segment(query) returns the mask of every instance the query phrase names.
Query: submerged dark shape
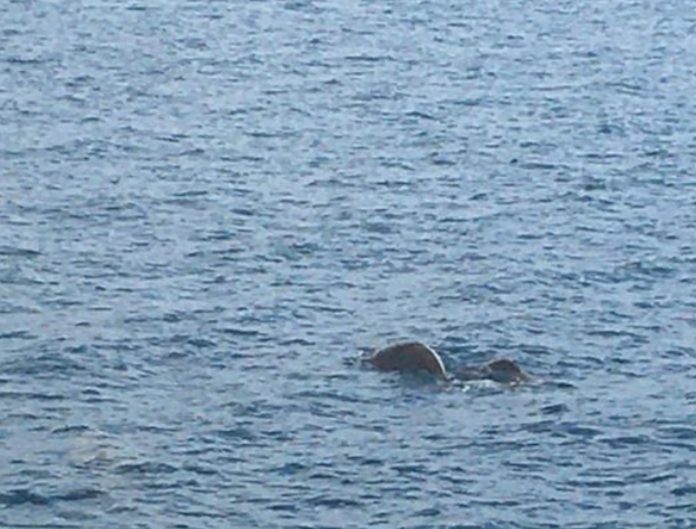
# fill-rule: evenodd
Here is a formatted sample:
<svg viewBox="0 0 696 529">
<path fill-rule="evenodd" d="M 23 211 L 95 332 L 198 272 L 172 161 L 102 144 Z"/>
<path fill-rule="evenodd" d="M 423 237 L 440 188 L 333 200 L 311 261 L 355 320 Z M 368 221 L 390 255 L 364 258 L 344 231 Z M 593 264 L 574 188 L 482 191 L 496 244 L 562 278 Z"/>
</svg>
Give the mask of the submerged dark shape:
<svg viewBox="0 0 696 529">
<path fill-rule="evenodd" d="M 514 361 L 504 358 L 502 359 L 496 359 L 477 367 L 467 367 L 459 368 L 454 371 L 454 377 L 461 380 L 484 379 L 492 380 L 499 383 L 512 385 L 531 380 L 531 377 L 520 368 Z"/>
<path fill-rule="evenodd" d="M 515 385 L 532 379 L 516 363 L 508 359 L 496 359 L 479 366 L 463 366 L 453 370 L 453 376 L 449 375 L 440 356 L 431 348 L 421 342 L 405 342 L 394 344 L 378 350 L 366 360 L 377 369 L 383 371 L 417 372 L 422 371 L 433 374 L 445 379 L 474 380 L 491 380 L 503 384 Z"/>
</svg>

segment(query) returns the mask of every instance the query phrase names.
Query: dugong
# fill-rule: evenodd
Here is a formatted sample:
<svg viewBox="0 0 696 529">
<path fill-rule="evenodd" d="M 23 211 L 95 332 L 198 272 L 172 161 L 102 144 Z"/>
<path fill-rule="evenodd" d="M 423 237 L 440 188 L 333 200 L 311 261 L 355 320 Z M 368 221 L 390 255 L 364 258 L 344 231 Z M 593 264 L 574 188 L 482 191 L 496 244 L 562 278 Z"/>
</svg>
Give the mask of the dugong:
<svg viewBox="0 0 696 529">
<path fill-rule="evenodd" d="M 414 341 L 393 344 L 377 350 L 365 360 L 379 371 L 427 372 L 446 380 L 454 379 L 463 380 L 491 380 L 502 384 L 515 385 L 528 381 L 532 378 L 526 373 L 513 361 L 505 358 L 495 359 L 478 366 L 461 366 L 454 369 L 452 376 L 448 373 L 441 358 L 435 350 L 420 342 Z"/>
<path fill-rule="evenodd" d="M 425 371 L 446 379 L 449 378 L 442 360 L 436 352 L 425 344 L 418 342 L 405 342 L 401 343 L 397 343 L 375 351 L 373 355 L 366 360 L 379 370 L 384 371 L 399 371 L 412 372 Z"/>
</svg>

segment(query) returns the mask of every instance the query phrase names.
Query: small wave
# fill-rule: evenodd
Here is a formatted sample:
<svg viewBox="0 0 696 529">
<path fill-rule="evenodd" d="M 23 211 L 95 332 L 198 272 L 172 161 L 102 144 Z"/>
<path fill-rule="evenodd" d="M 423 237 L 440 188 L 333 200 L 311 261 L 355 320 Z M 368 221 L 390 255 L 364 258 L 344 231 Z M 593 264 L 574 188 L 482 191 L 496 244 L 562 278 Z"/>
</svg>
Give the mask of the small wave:
<svg viewBox="0 0 696 529">
<path fill-rule="evenodd" d="M 685 427 L 677 427 L 661 428 L 658 433 L 662 436 L 668 438 L 672 439 L 687 440 L 696 439 L 696 429 L 684 426 Z"/>
<path fill-rule="evenodd" d="M 87 369 L 77 361 L 57 354 L 42 354 L 38 356 L 22 358 L 9 363 L 2 369 L 6 373 L 43 376 L 54 376 L 58 374 L 71 374 L 75 372 L 82 372 Z"/>
<path fill-rule="evenodd" d="M 18 339 L 29 340 L 36 339 L 36 335 L 32 334 L 26 330 L 19 330 L 15 331 L 12 331 L 4 333 L 0 333 L 0 340 L 7 339 Z"/>
<path fill-rule="evenodd" d="M 638 483 L 647 483 L 645 484 L 656 483 L 671 480 L 677 477 L 675 474 L 662 474 L 658 475 L 652 476 L 645 475 L 633 476 L 631 480 Z"/>
<path fill-rule="evenodd" d="M 261 334 L 261 332 L 257 330 L 253 329 L 245 329 L 233 327 L 229 327 L 220 330 L 224 333 L 238 336 L 257 336 Z"/>
<path fill-rule="evenodd" d="M 600 441 L 607 444 L 612 448 L 616 449 L 625 447 L 629 446 L 633 446 L 645 444 L 650 442 L 650 439 L 646 436 L 620 436 L 616 437 L 603 439 Z"/>
<path fill-rule="evenodd" d="M 298 506 L 292 503 L 276 503 L 278 504 L 273 504 L 268 507 L 271 511 L 286 512 L 291 512 L 293 513 L 298 512 Z"/>
<path fill-rule="evenodd" d="M 34 258 L 40 256 L 41 252 L 25 248 L 16 247 L 12 246 L 2 245 L 0 248 L 0 256 L 14 256 L 19 257 Z"/>
<path fill-rule="evenodd" d="M 569 408 L 564 404 L 557 404 L 545 406 L 541 408 L 540 412 L 545 415 L 550 415 L 561 414 L 569 411 Z"/>
<path fill-rule="evenodd" d="M 26 504 L 37 505 L 47 505 L 56 502 L 64 501 L 67 502 L 87 500 L 97 498 L 102 496 L 106 493 L 102 490 L 91 488 L 80 488 L 51 495 L 44 495 L 33 491 L 29 489 L 13 489 L 6 492 L 0 492 L 0 504 L 9 507 L 17 506 Z"/>
<path fill-rule="evenodd" d="M 417 111 L 411 111 L 406 113 L 406 116 L 410 117 L 414 117 L 419 119 L 432 120 L 438 119 L 434 116 L 425 112 Z"/>
<path fill-rule="evenodd" d="M 218 430 L 214 433 L 219 436 L 228 439 L 250 441 L 256 440 L 257 436 L 252 432 L 248 429 L 242 426 L 230 428 L 228 429 Z"/>
<path fill-rule="evenodd" d="M 177 471 L 177 468 L 171 465 L 164 463 L 158 463 L 149 461 L 138 463 L 128 463 L 119 465 L 115 470 L 118 474 L 135 474 L 148 475 L 171 474 Z"/>
<path fill-rule="evenodd" d="M 62 395 L 48 393 L 34 392 L 6 391 L 2 391 L 0 394 L 0 399 L 16 399 L 39 400 L 48 400 L 52 401 L 59 400 L 64 400 L 67 398 Z"/>
<path fill-rule="evenodd" d="M 520 168 L 528 170 L 539 171 L 550 171 L 563 168 L 561 166 L 556 164 L 540 162 L 523 162 L 519 164 Z"/>
<path fill-rule="evenodd" d="M 585 438 L 592 438 L 600 434 L 601 432 L 594 428 L 572 424 L 565 424 L 560 427 L 562 432 L 573 436 L 577 436 Z"/>
<path fill-rule="evenodd" d="M 688 484 L 672 489 L 670 492 L 676 496 L 696 495 L 696 483 L 692 484 Z"/>
<path fill-rule="evenodd" d="M 209 348 L 217 345 L 214 341 L 205 338 L 186 335 L 174 335 L 169 341 L 173 344 L 183 344 L 191 346 L 197 349 Z"/>
<path fill-rule="evenodd" d="M 35 58 L 13 57 L 9 57 L 5 59 L 6 63 L 13 65 L 39 65 L 48 62 L 48 60 L 43 58 Z"/>
<path fill-rule="evenodd" d="M 362 54 L 360 55 L 349 55 L 344 57 L 346 61 L 357 62 L 374 63 L 384 61 L 394 61 L 393 57 L 385 55 L 370 55 Z"/>
<path fill-rule="evenodd" d="M 356 501 L 351 499 L 322 496 L 317 496 L 317 497 L 307 499 L 309 504 L 314 507 L 323 507 L 340 509 L 347 508 L 357 508 L 362 506 L 361 502 Z"/>
<path fill-rule="evenodd" d="M 80 501 L 98 498 L 106 494 L 104 491 L 98 489 L 86 488 L 72 490 L 61 494 L 58 494 L 51 497 L 51 500 L 66 501 Z"/>
<path fill-rule="evenodd" d="M 25 504 L 44 505 L 49 503 L 49 499 L 43 495 L 33 492 L 28 489 L 15 489 L 0 494 L 0 505 L 4 505 L 10 507 Z"/>
<path fill-rule="evenodd" d="M 218 469 L 210 467 L 206 467 L 199 465 L 184 465 L 183 470 L 191 472 L 203 476 L 210 476 L 219 475 L 220 473 Z"/>
<path fill-rule="evenodd" d="M 89 426 L 83 425 L 67 425 L 55 428 L 50 432 L 54 434 L 75 433 L 79 433 L 87 431 L 90 429 Z"/>
</svg>

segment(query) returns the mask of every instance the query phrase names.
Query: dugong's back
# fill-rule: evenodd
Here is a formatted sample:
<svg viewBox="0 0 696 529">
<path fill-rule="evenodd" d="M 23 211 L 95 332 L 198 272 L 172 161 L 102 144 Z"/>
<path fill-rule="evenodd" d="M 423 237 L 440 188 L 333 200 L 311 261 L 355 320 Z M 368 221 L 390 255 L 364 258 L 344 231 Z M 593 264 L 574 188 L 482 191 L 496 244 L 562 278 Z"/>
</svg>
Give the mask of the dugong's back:
<svg viewBox="0 0 696 529">
<path fill-rule="evenodd" d="M 494 360 L 485 365 L 484 368 L 488 378 L 497 382 L 505 384 L 517 384 L 528 381 L 532 378 L 526 373 L 514 362 L 508 359 L 503 358 L 503 359 Z"/>
<path fill-rule="evenodd" d="M 410 372 L 425 371 L 446 378 L 446 372 L 442 361 L 438 354 L 427 346 L 419 342 L 406 342 L 392 345 L 376 351 L 369 359 L 370 363 L 380 370 L 387 371 L 405 371 Z"/>
</svg>

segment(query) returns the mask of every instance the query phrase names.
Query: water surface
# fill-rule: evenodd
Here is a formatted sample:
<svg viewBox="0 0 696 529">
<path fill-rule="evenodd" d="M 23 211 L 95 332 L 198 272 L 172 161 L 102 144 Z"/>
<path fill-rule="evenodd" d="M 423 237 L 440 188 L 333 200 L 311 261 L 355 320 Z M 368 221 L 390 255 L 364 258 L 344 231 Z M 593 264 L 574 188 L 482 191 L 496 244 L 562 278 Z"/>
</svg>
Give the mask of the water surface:
<svg viewBox="0 0 696 529">
<path fill-rule="evenodd" d="M 0 9 L 0 525 L 7 527 L 352 528 L 580 528 L 696 526 L 696 210 L 695 17 L 688 3 L 387 1 L 147 2 L 14 0 Z M 544 382 L 518 390 L 442 385 L 423 379 L 373 373 L 352 362 L 360 351 L 400 339 L 422 339 L 441 352 L 449 366 L 511 356 Z"/>
</svg>

